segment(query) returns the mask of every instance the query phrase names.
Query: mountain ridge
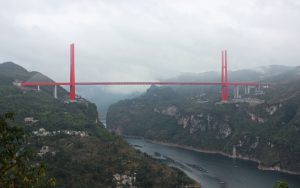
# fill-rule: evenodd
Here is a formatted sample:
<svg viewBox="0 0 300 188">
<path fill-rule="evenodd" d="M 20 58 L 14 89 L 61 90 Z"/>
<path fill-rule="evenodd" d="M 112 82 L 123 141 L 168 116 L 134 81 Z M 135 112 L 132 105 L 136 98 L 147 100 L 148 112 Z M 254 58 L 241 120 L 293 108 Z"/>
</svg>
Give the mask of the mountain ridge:
<svg viewBox="0 0 300 188">
<path fill-rule="evenodd" d="M 213 87 L 152 87 L 144 94 L 134 99 L 121 101 L 111 106 L 108 112 L 107 119 L 107 124 L 108 128 L 120 134 L 145 137 L 144 138 L 165 142 L 193 147 L 197 149 L 211 150 L 225 153 L 229 155 L 235 150 L 237 155 L 261 161 L 261 166 L 289 171 L 299 173 L 300 171 L 300 134 L 300 98 L 299 87 L 300 75 L 297 67 L 272 77 L 265 81 L 272 81 L 270 88 L 263 89 L 264 95 L 244 95 L 245 99 L 233 100 L 228 103 L 220 103 L 220 96 L 217 88 Z M 232 93 L 232 87 L 229 92 Z"/>
<path fill-rule="evenodd" d="M 18 126 L 23 127 L 27 135 L 27 147 L 38 153 L 34 160 L 39 163 L 45 163 L 47 167 L 48 176 L 56 178 L 58 187 L 110 187 L 123 186 L 122 181 L 114 178 L 116 174 L 122 175 L 128 183 L 135 187 L 181 187 L 184 185 L 195 185 L 199 187 L 199 184 L 190 179 L 182 172 L 176 169 L 171 168 L 133 149 L 120 137 L 107 131 L 99 120 L 96 105 L 82 98 L 78 99 L 77 102 L 70 102 L 68 98 L 68 93 L 64 88 L 58 87 L 58 99 L 53 98 L 53 87 L 40 87 L 40 91 L 33 87 L 20 87 L 13 84 L 14 80 L 29 80 L 32 76 L 36 79 L 45 79 L 51 82 L 51 79 L 38 72 L 29 72 L 25 69 L 13 63 L 0 64 L 0 114 L 10 111 L 15 113 L 15 120 L 9 123 L 13 126 Z"/>
</svg>

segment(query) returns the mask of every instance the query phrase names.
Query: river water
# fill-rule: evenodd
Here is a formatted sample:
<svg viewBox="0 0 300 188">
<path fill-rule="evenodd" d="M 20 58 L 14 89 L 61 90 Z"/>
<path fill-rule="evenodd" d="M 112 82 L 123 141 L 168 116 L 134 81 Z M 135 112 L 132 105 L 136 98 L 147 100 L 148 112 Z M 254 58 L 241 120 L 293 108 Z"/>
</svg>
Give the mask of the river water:
<svg viewBox="0 0 300 188">
<path fill-rule="evenodd" d="M 135 148 L 152 156 L 161 159 L 171 166 L 177 167 L 183 171 L 189 176 L 199 182 L 200 182 L 203 188 L 272 188 L 274 184 L 277 180 L 283 180 L 289 183 L 289 188 L 300 188 L 300 176 L 290 175 L 278 172 L 257 170 L 257 164 L 253 162 L 237 159 L 233 159 L 217 154 L 209 154 L 168 146 L 152 143 L 144 139 L 126 138 L 127 142 Z"/>
</svg>

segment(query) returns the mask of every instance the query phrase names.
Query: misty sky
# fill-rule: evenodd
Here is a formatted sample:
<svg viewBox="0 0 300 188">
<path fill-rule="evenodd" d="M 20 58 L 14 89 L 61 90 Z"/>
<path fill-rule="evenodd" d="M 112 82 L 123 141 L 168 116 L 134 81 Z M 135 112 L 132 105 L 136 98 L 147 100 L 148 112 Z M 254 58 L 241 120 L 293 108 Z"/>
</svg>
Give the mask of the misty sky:
<svg viewBox="0 0 300 188">
<path fill-rule="evenodd" d="M 273 64 L 300 65 L 300 0 L 211 0 L 207 1 L 201 0 L 97 0 L 93 1 L 67 0 L 25 0 L 0 0 L 0 62 L 11 61 L 21 65 L 30 70 L 37 70 L 49 76 L 57 81 L 67 81 L 69 77 L 69 44 L 74 42 L 76 52 L 76 72 L 78 81 L 154 81 L 161 78 L 172 77 L 184 72 L 201 72 L 209 70 L 220 70 L 220 53 L 222 49 L 227 49 L 229 54 L 229 69 L 238 69 Z"/>
</svg>

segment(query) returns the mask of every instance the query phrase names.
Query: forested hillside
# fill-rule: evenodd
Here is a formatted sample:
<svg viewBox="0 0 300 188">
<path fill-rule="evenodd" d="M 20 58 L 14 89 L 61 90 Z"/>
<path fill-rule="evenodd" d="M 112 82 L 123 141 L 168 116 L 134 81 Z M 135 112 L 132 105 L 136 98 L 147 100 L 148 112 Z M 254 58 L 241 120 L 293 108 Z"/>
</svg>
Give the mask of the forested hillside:
<svg viewBox="0 0 300 188">
<path fill-rule="evenodd" d="M 270 87 L 263 90 L 264 95 L 257 95 L 252 89 L 252 94 L 242 95 L 242 99 L 232 100 L 228 103 L 220 103 L 219 88 L 213 87 L 157 87 L 153 86 L 143 95 L 137 98 L 130 100 L 124 100 L 112 105 L 108 112 L 107 119 L 108 128 L 120 134 L 139 136 L 150 139 L 178 144 L 211 151 L 215 151 L 229 155 L 260 161 L 260 168 L 266 167 L 275 170 L 284 170 L 296 173 L 300 173 L 300 87 L 300 67 L 283 71 L 274 75 L 265 76 L 263 81 L 270 83 Z M 242 73 L 237 81 L 243 81 Z M 257 81 L 258 78 L 252 77 L 253 81 Z M 229 92 L 233 93 L 232 87 Z"/>
<path fill-rule="evenodd" d="M 15 120 L 8 123 L 13 126 L 20 126 L 24 128 L 27 135 L 27 141 L 28 145 L 37 155 L 35 160 L 41 163 L 45 163 L 47 167 L 47 176 L 54 177 L 57 181 L 57 187 L 114 187 L 118 185 L 132 185 L 132 187 L 182 187 L 186 185 L 196 185 L 194 181 L 188 178 L 185 174 L 178 170 L 169 167 L 133 149 L 120 137 L 114 134 L 108 132 L 98 120 L 97 109 L 95 105 L 84 99 L 80 99 L 74 103 L 68 102 L 68 92 L 59 86 L 58 91 L 58 99 L 53 98 L 53 87 L 41 87 L 40 91 L 35 88 L 25 88 L 14 85 L 13 82 L 17 80 L 22 81 L 50 81 L 52 80 L 37 72 L 29 72 L 25 69 L 11 62 L 0 64 L 0 113 L 3 114 L 8 111 L 15 112 Z"/>
</svg>

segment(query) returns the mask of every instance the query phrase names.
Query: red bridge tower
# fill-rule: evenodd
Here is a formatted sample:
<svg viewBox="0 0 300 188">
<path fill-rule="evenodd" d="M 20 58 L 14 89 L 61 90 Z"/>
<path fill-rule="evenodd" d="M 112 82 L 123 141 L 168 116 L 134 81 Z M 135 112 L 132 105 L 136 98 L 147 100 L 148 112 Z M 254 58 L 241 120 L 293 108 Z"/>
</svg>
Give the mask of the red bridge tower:
<svg viewBox="0 0 300 188">
<path fill-rule="evenodd" d="M 74 63 L 75 59 L 74 48 L 74 44 L 71 44 L 70 47 L 70 101 L 73 102 L 75 101 L 75 95 L 76 97 L 75 88 L 75 61 Z"/>
<path fill-rule="evenodd" d="M 228 86 L 229 86 L 228 79 L 227 62 L 227 50 L 223 50 L 225 51 L 222 51 L 222 63 L 221 80 L 221 98 L 222 102 L 227 102 L 228 100 L 229 95 Z"/>
</svg>

